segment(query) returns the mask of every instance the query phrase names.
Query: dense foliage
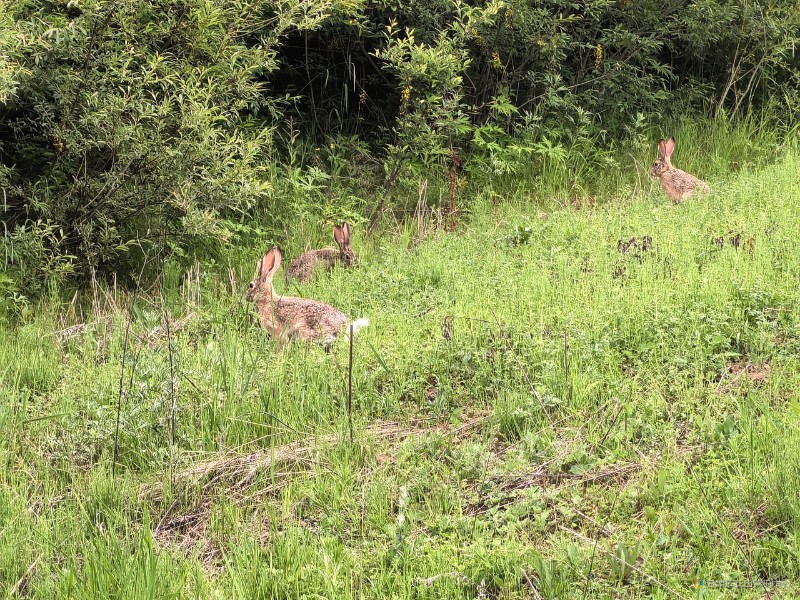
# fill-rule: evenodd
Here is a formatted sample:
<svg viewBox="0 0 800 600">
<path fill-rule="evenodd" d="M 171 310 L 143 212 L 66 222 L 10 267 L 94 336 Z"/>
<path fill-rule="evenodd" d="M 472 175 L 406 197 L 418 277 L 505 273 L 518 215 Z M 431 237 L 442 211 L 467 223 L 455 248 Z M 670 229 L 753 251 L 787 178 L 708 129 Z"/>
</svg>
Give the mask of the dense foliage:
<svg viewBox="0 0 800 600">
<path fill-rule="evenodd" d="M 5 276 L 0 275 L 0 290 L 34 295 L 56 274 L 136 273 L 166 251 L 213 250 L 252 216 L 268 213 L 267 227 L 329 202 L 324 190 L 355 175 L 379 189 L 390 189 L 404 172 L 422 169 L 447 173 L 453 160 L 462 161 L 466 173 L 508 174 L 533 164 L 535 169 L 591 170 L 609 159 L 602 150 L 668 115 L 697 114 L 734 119 L 762 109 L 789 125 L 800 109 L 798 91 L 800 16 L 795 0 L 730 1 L 492 0 L 471 5 L 458 0 L 413 1 L 309 0 L 304 2 L 236 0 L 82 1 L 12 0 L 0 6 L 0 183 L 3 197 Z M 361 213 L 376 209 L 368 188 L 352 186 Z"/>
</svg>

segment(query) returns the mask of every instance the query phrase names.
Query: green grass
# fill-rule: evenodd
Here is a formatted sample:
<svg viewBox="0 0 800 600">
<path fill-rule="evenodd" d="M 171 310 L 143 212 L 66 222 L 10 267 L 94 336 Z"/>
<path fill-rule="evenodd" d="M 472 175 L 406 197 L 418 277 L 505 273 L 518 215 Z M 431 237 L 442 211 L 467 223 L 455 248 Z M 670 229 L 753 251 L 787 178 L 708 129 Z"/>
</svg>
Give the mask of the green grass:
<svg viewBox="0 0 800 600">
<path fill-rule="evenodd" d="M 674 207 L 654 185 L 589 210 L 551 204 L 542 213 L 518 190 L 496 202 L 491 192 L 472 198 L 472 213 L 455 234 L 432 231 L 422 240 L 410 224 L 372 239 L 353 231 L 362 266 L 325 275 L 298 290 L 372 322 L 356 337 L 353 382 L 353 444 L 346 410 L 348 344 L 340 342 L 332 353 L 296 342 L 281 350 L 255 326 L 242 294 L 262 247 L 231 253 L 234 285 L 225 268 L 201 267 L 188 275 L 171 266 L 166 276 L 169 311 L 181 323 L 166 335 L 160 298 L 108 295 L 75 331 L 72 308 L 48 302 L 26 324 L 0 331 L 0 588 L 8 597 L 143 598 L 458 598 L 731 597 L 731 589 L 692 589 L 695 578 L 715 581 L 782 580 L 776 598 L 800 594 L 800 359 L 800 215 L 800 157 L 791 154 L 769 167 L 710 177 L 713 196 Z M 651 235 L 653 249 L 621 254 L 616 242 Z M 300 237 L 280 241 L 291 256 L 306 244 Z M 737 588 L 737 597 L 763 598 L 764 588 Z M 442 337 L 443 321 L 452 323 L 451 340 Z"/>
</svg>

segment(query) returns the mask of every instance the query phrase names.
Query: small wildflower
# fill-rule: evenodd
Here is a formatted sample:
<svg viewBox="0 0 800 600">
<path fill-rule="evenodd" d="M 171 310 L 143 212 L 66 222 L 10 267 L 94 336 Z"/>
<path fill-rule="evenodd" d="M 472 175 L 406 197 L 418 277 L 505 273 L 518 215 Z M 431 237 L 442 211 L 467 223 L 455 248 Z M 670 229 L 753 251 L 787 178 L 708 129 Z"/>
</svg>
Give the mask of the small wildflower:
<svg viewBox="0 0 800 600">
<path fill-rule="evenodd" d="M 334 143 L 330 143 L 329 147 L 331 151 L 334 151 L 335 149 L 335 145 Z"/>
<path fill-rule="evenodd" d="M 367 99 L 367 94 L 365 90 L 361 89 L 359 93 L 359 105 L 363 107 L 366 103 Z"/>
<path fill-rule="evenodd" d="M 600 43 L 596 46 L 595 53 L 595 67 L 598 68 L 601 66 L 603 57 L 603 47 Z"/>
<path fill-rule="evenodd" d="M 411 96 L 411 87 L 407 86 L 402 90 L 401 95 L 402 100 L 404 103 L 409 101 Z"/>
</svg>

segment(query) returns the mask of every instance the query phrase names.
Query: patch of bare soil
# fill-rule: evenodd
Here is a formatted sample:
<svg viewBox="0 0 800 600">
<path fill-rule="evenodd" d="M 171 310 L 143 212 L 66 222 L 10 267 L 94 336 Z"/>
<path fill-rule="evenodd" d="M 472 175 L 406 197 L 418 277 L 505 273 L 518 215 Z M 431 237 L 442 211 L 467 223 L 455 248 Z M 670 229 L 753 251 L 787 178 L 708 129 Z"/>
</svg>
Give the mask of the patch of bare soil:
<svg viewBox="0 0 800 600">
<path fill-rule="evenodd" d="M 734 391 L 742 382 L 747 381 L 754 385 L 760 385 L 766 382 L 771 372 L 771 367 L 769 363 L 754 363 L 744 360 L 728 363 L 721 376 L 716 390 L 717 394 L 722 395 Z"/>
</svg>

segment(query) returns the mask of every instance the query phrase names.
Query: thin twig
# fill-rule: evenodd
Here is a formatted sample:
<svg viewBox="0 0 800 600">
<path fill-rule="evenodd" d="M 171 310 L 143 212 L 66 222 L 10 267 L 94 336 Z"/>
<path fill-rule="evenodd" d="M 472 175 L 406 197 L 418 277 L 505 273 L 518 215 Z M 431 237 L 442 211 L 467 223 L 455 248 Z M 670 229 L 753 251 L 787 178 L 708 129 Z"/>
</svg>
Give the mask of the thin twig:
<svg viewBox="0 0 800 600">
<path fill-rule="evenodd" d="M 174 353 L 172 343 L 170 320 L 165 298 L 162 294 L 162 301 L 165 323 L 165 328 L 167 340 L 169 365 L 170 371 L 170 398 L 171 402 L 170 411 L 170 444 L 174 447 L 175 441 L 176 422 L 175 418 L 176 410 L 175 380 Z"/>
<path fill-rule="evenodd" d="M 700 491 L 709 509 L 725 531 L 733 540 L 745 561 L 751 573 L 754 571 L 753 565 L 744 549 L 736 537 L 712 505 L 710 499 L 707 494 L 704 487 L 694 471 L 694 466 L 691 462 L 689 465 L 689 471 L 695 480 Z M 758 579 L 767 595 L 769 591 L 764 581 Z"/>
<path fill-rule="evenodd" d="M 537 599 L 541 600 L 542 598 L 536 586 L 530 578 L 525 570 L 526 569 L 520 569 L 523 575 Z"/>
<path fill-rule="evenodd" d="M 353 362 L 354 329 L 352 323 L 350 323 L 349 330 L 350 335 L 349 338 L 349 352 L 348 375 L 348 398 L 347 407 L 350 441 L 351 447 L 354 443 L 354 437 L 352 415 L 352 384 Z"/>
<path fill-rule="evenodd" d="M 497 326 L 499 332 L 503 338 L 506 346 L 518 365 L 522 374 L 532 393 L 539 403 L 543 413 L 547 418 L 552 429 L 554 425 L 549 413 L 546 408 L 540 394 L 536 389 L 530 377 L 524 364 L 517 354 L 510 341 L 510 337 L 507 332 L 500 323 L 493 309 L 490 307 L 492 314 L 495 319 L 494 323 L 487 321 L 482 321 Z"/>
<path fill-rule="evenodd" d="M 565 396 L 568 405 L 571 405 L 572 401 L 572 388 L 569 381 L 569 344 L 567 331 L 565 328 L 564 333 L 564 374 Z"/>
<path fill-rule="evenodd" d="M 118 400 L 116 412 L 116 417 L 114 439 L 114 446 L 112 470 L 112 479 L 115 478 L 119 452 L 119 436 L 121 408 L 124 391 L 124 380 L 128 343 L 129 336 L 131 325 L 130 311 L 126 311 L 126 326 L 123 343 Z M 131 302 L 131 305 L 135 299 L 135 294 Z"/>
<path fill-rule="evenodd" d="M 23 584 L 26 578 L 28 578 L 35 568 L 38 563 L 44 555 L 40 554 L 28 567 L 25 572 L 22 576 L 11 589 L 9 595 L 10 598 L 16 595 Z"/>
<path fill-rule="evenodd" d="M 595 559 L 597 547 L 599 542 L 599 535 L 595 540 L 592 551 L 589 568 L 587 572 L 582 598 L 585 600 L 587 596 Z M 599 523 L 594 519 L 576 509 L 576 512 L 588 520 L 592 522 L 605 533 L 611 537 L 611 532 L 608 531 L 605 526 Z M 614 499 L 608 514 L 613 514 L 614 509 L 617 501 L 623 494 L 614 494 Z"/>
<path fill-rule="evenodd" d="M 668 592 L 681 599 L 688 600 L 688 598 L 660 581 L 637 566 L 627 562 L 612 552 L 603 548 L 599 548 L 602 552 L 635 571 L 652 583 L 657 585 Z M 593 543 L 593 540 L 563 525 L 559 525 L 560 529 L 587 543 Z"/>
<path fill-rule="evenodd" d="M 619 417 L 622 413 L 624 406 L 620 406 L 619 410 L 616 413 L 611 423 L 602 437 L 598 442 L 592 445 L 593 448 L 599 448 L 605 441 L 609 435 L 612 429 L 616 424 Z M 611 399 L 616 402 L 619 399 L 615 397 Z M 608 405 L 609 401 L 603 407 L 603 408 Z"/>
<path fill-rule="evenodd" d="M 150 261 L 150 256 L 148 252 L 144 258 L 143 262 L 136 281 L 136 287 L 130 301 L 128 309 L 126 312 L 126 326 L 123 343 L 119 388 L 114 437 L 114 446 L 112 470 L 112 481 L 115 477 L 119 454 L 119 437 L 121 408 L 124 391 L 124 378 L 127 352 L 132 320 L 131 313 L 141 287 L 141 281 L 144 273 Z M 130 387 L 132 388 L 133 374 L 132 370 Z M 137 357 L 135 365 L 138 364 L 138 353 Z"/>
</svg>

